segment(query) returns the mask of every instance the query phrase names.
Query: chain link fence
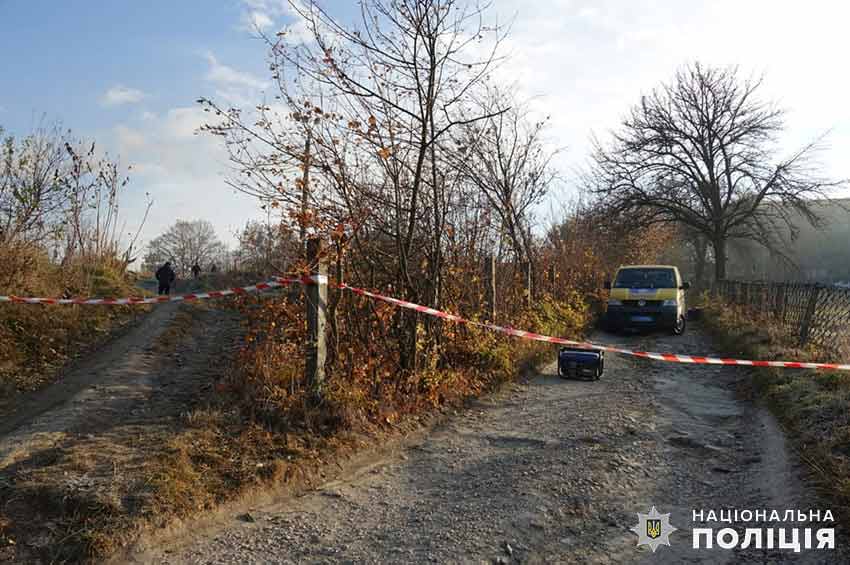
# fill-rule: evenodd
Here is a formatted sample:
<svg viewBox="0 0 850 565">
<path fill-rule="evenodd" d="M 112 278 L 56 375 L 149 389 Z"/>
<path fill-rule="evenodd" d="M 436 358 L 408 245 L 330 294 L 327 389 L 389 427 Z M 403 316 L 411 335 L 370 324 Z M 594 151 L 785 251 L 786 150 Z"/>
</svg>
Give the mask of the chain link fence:
<svg viewBox="0 0 850 565">
<path fill-rule="evenodd" d="M 746 307 L 755 313 L 781 324 L 791 334 L 798 337 L 801 346 L 812 344 L 846 351 L 850 350 L 850 289 L 815 284 L 742 281 L 727 280 L 718 282 L 714 291 L 728 303 Z"/>
</svg>

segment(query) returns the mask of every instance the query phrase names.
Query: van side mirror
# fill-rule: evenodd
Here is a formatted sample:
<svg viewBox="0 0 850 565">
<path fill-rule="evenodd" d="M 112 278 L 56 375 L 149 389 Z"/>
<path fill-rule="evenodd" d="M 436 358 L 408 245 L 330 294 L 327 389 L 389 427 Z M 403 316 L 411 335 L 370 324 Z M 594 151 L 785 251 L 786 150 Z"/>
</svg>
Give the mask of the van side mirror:
<svg viewBox="0 0 850 565">
<path fill-rule="evenodd" d="M 610 280 L 606 280 L 604 283 L 604 288 L 608 290 L 610 290 L 612 286 L 612 284 Z"/>
<path fill-rule="evenodd" d="M 690 283 L 688 282 L 683 282 L 680 288 L 683 290 L 688 290 L 690 287 Z"/>
</svg>

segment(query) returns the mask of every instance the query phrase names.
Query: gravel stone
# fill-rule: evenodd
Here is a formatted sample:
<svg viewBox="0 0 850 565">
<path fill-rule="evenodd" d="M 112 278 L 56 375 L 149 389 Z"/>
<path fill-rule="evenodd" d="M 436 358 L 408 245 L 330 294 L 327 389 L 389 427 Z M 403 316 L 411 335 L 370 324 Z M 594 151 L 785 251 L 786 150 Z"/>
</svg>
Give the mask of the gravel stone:
<svg viewBox="0 0 850 565">
<path fill-rule="evenodd" d="M 794 563 L 846 562 L 842 552 L 770 550 L 693 550 L 690 529 L 725 525 L 692 523 L 692 509 L 829 509 L 806 482 L 806 472 L 792 452 L 774 419 L 762 406 L 736 396 L 736 386 L 749 377 L 745 368 L 684 365 L 609 355 L 601 381 L 560 380 L 552 364 L 528 382 L 480 400 L 436 428 L 418 444 L 379 463 L 380 472 L 362 473 L 332 487 L 251 511 L 268 529 L 231 521 L 217 531 L 172 541 L 178 551 L 166 556 L 163 546 L 151 553 L 136 556 L 136 563 L 309 563 L 653 563 Z M 649 335 L 595 336 L 595 340 L 643 350 L 703 355 L 715 353 L 697 323 L 683 336 Z M 637 536 L 629 529 L 653 506 L 672 517 L 671 547 L 661 546 L 655 553 L 636 547 Z"/>
</svg>

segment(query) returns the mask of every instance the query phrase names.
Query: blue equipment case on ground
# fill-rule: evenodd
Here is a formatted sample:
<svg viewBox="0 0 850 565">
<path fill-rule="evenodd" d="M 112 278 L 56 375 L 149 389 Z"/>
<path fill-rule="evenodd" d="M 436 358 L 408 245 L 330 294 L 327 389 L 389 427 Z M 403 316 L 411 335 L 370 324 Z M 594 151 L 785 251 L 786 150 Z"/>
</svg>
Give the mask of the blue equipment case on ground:
<svg viewBox="0 0 850 565">
<path fill-rule="evenodd" d="M 594 380 L 598 380 L 603 372 L 604 366 L 604 352 L 600 350 L 569 347 L 564 347 L 560 349 L 558 359 L 558 373 L 560 377 L 566 378 L 589 377 Z"/>
</svg>

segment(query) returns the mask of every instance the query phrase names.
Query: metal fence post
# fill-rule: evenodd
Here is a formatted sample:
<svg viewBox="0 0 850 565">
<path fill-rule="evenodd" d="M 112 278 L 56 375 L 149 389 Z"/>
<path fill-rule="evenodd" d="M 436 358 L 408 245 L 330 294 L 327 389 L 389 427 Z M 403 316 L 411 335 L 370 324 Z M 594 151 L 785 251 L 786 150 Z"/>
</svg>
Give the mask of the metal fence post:
<svg viewBox="0 0 850 565">
<path fill-rule="evenodd" d="M 495 256 L 487 256 L 484 261 L 484 270 L 485 292 L 486 310 L 490 322 L 494 322 L 496 318 L 496 261 Z"/>
<path fill-rule="evenodd" d="M 307 241 L 307 258 L 311 268 L 311 278 L 314 283 L 305 285 L 305 302 L 308 334 L 306 354 L 305 373 L 305 382 L 315 398 L 320 399 L 322 395 L 325 378 L 325 364 L 327 352 L 325 329 L 327 314 L 327 263 L 322 254 L 322 247 L 321 240 L 317 238 L 312 238 Z"/>
<path fill-rule="evenodd" d="M 804 316 L 802 320 L 800 332 L 800 345 L 805 346 L 808 342 L 812 327 L 813 319 L 816 311 L 819 294 L 821 289 L 821 285 L 816 284 L 811 287 L 811 291 Z"/>
</svg>

